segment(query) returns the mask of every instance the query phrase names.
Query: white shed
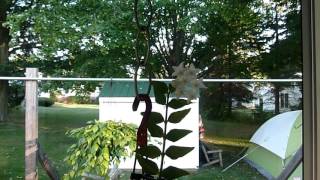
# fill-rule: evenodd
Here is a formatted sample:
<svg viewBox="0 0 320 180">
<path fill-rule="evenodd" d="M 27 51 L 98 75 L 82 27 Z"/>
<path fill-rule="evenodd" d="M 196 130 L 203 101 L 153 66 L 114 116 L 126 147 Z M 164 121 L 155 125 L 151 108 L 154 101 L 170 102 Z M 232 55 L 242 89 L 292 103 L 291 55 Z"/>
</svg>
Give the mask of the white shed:
<svg viewBox="0 0 320 180">
<path fill-rule="evenodd" d="M 144 112 L 145 107 L 143 103 L 141 103 L 137 112 L 133 112 L 132 108 L 132 104 L 134 100 L 135 95 L 134 90 L 134 83 L 131 81 L 113 81 L 105 83 L 100 95 L 99 100 L 99 119 L 102 121 L 112 120 L 135 124 L 139 127 L 142 117 L 139 113 Z M 174 143 L 175 145 L 179 146 L 183 146 L 194 147 L 194 150 L 189 153 L 185 156 L 176 160 L 172 160 L 167 157 L 164 162 L 164 166 L 174 166 L 185 169 L 197 169 L 199 165 L 199 99 L 195 99 L 187 108 L 191 108 L 190 112 L 181 123 L 177 124 L 168 124 L 168 131 L 171 129 L 185 129 L 192 130 L 192 132 L 182 139 Z M 154 98 L 153 91 L 151 91 L 152 111 L 162 113 L 165 118 L 165 107 L 156 103 Z M 119 168 L 124 169 L 132 169 L 134 160 L 133 158 L 121 163 Z M 139 92 L 145 92 L 148 87 L 148 82 L 138 82 Z M 161 149 L 159 144 L 155 143 L 158 141 L 162 142 L 162 139 L 157 138 L 153 138 L 150 143 L 157 146 Z M 170 146 L 171 142 L 167 140 L 166 147 Z M 159 162 L 160 158 L 158 160 L 154 160 Z"/>
</svg>

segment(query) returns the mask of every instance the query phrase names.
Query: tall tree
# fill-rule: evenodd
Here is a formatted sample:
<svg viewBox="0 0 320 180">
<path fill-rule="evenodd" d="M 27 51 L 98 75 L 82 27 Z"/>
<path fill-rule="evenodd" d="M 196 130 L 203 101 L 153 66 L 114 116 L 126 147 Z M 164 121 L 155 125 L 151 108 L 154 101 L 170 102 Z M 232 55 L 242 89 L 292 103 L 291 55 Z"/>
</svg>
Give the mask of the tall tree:
<svg viewBox="0 0 320 180">
<path fill-rule="evenodd" d="M 268 4 L 266 4 L 267 13 L 269 14 L 267 21 L 267 27 L 271 33 L 270 39 L 275 43 L 270 44 L 268 51 L 262 54 L 261 59 L 259 63 L 259 68 L 262 73 L 269 78 L 294 78 L 298 77 L 298 74 L 302 72 L 301 39 L 301 13 L 299 4 L 295 1 L 282 0 L 280 1 L 272 1 Z M 277 83 L 272 83 L 273 87 L 272 91 L 274 95 L 274 100 L 275 108 L 274 113 L 279 115 L 280 111 L 280 93 L 283 88 L 288 85 Z"/>
<path fill-rule="evenodd" d="M 35 49 L 40 47 L 36 40 L 35 35 L 31 30 L 32 23 L 31 18 L 28 18 L 23 21 L 19 21 L 14 23 L 16 29 L 13 29 L 10 22 L 13 14 L 18 14 L 23 16 L 26 10 L 32 7 L 35 2 L 32 0 L 1 0 L 0 15 L 0 71 L 0 75 L 12 76 L 17 75 L 21 75 L 24 68 L 28 65 L 33 64 L 27 59 L 33 54 Z M 18 92 L 21 87 L 24 83 L 14 82 L 10 83 L 10 87 L 7 81 L 0 81 L 0 121 L 8 120 L 7 119 L 8 103 L 12 105 L 18 103 L 18 101 L 14 102 L 17 98 L 15 97 L 20 96 Z"/>
<path fill-rule="evenodd" d="M 9 51 L 8 53 L 9 47 L 9 40 L 10 42 L 9 29 L 3 24 L 6 22 L 7 16 L 7 12 L 11 4 L 12 3 L 8 0 L 1 0 L 0 13 L 0 71 L 1 69 L 0 75 L 5 75 L 5 73 L 3 72 L 6 68 L 6 66 L 8 63 Z M 0 122 L 3 121 L 7 120 L 8 106 L 8 81 L 0 81 Z"/>
<path fill-rule="evenodd" d="M 203 74 L 205 77 L 214 78 L 251 78 L 254 70 L 253 62 L 257 60 L 256 56 L 258 56 L 264 44 L 265 44 L 264 39 L 261 35 L 263 31 L 261 14 L 257 10 L 261 3 L 254 1 L 244 1 L 238 2 L 225 0 L 223 1 L 213 1 L 209 4 L 211 11 L 202 20 L 205 25 L 203 31 L 207 38 L 208 37 L 207 41 L 197 44 L 195 50 L 196 54 L 195 58 L 199 60 L 200 64 L 199 65 L 202 69 L 206 69 L 207 75 Z M 213 101 L 205 103 L 209 106 L 213 105 L 216 109 L 220 109 L 220 112 L 212 116 L 221 117 L 225 112 L 227 116 L 231 116 L 232 104 L 235 101 L 248 101 L 253 96 L 248 89 L 248 84 L 220 83 L 217 85 L 211 85 L 211 87 L 217 89 L 210 92 L 204 93 L 205 96 L 212 97 Z"/>
<path fill-rule="evenodd" d="M 202 18 L 202 13 L 200 13 L 201 9 L 205 8 L 204 5 L 207 1 L 189 0 L 164 0 L 162 1 L 155 1 L 155 17 L 152 26 L 152 33 L 153 37 L 152 44 L 155 50 L 154 54 L 155 58 L 154 64 L 156 65 L 155 68 L 160 72 L 162 77 L 171 77 L 173 71 L 172 67 L 177 65 L 183 62 L 193 62 L 193 47 L 195 43 L 201 41 L 199 38 L 197 40 L 198 27 L 200 27 L 200 24 L 198 20 Z"/>
<path fill-rule="evenodd" d="M 29 28 L 28 34 L 33 36 L 32 40 L 36 47 L 32 47 L 37 50 L 31 52 L 31 56 L 26 57 L 26 53 L 22 54 L 22 58 L 18 54 L 12 57 L 12 62 L 17 62 L 26 66 L 32 64 L 38 67 L 45 75 L 58 76 L 81 77 L 113 77 L 128 77 L 128 71 L 133 60 L 133 47 L 134 31 L 132 17 L 132 1 L 111 2 L 107 1 L 82 1 L 76 2 L 72 1 L 68 2 L 53 0 L 46 0 L 39 2 L 35 2 L 32 7 L 22 13 L 21 12 L 11 13 L 9 19 L 9 25 L 12 30 L 12 36 L 16 39 L 21 39 L 21 29 L 19 25 L 28 22 Z M 97 84 L 87 83 L 63 83 L 51 82 L 51 88 L 58 87 L 65 87 L 66 89 L 79 88 L 85 85 L 86 90 L 94 90 Z M 15 40 L 12 44 L 18 51 L 21 47 L 21 43 Z M 23 59 L 23 64 L 19 59 Z"/>
</svg>

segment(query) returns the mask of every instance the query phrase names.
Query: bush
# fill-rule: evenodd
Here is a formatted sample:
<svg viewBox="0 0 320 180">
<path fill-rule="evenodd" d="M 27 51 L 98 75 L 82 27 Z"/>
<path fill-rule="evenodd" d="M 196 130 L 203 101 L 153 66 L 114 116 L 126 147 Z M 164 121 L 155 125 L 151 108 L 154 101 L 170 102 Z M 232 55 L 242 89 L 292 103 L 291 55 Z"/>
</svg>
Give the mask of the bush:
<svg viewBox="0 0 320 180">
<path fill-rule="evenodd" d="M 108 172 L 110 165 L 118 165 L 122 159 L 132 156 L 135 149 L 136 143 L 136 128 L 132 125 L 127 124 L 118 122 L 111 121 L 103 122 L 96 121 L 94 122 L 90 122 L 87 126 L 69 131 L 67 133 L 68 136 L 75 139 L 76 143 L 69 147 L 65 161 L 72 167 L 70 171 L 63 177 L 66 179 L 73 179 L 80 176 L 84 173 L 92 173 L 101 176 L 106 176 Z"/>
<path fill-rule="evenodd" d="M 58 100 L 59 103 L 72 104 L 97 104 L 99 103 L 98 98 L 94 100 L 91 100 L 89 96 L 84 97 L 76 96 L 69 96 L 67 97 L 63 97 L 59 99 Z"/>
<path fill-rule="evenodd" d="M 53 100 L 49 98 L 40 97 L 38 101 L 38 105 L 40 106 L 49 107 L 53 105 L 54 104 L 54 100 Z"/>
</svg>

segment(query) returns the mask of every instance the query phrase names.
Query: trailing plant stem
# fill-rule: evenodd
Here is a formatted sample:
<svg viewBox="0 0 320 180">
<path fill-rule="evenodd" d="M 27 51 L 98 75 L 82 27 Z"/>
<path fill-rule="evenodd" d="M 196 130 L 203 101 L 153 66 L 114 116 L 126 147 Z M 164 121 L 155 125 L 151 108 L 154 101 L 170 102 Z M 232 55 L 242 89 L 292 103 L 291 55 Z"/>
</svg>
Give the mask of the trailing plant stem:
<svg viewBox="0 0 320 180">
<path fill-rule="evenodd" d="M 168 114 L 169 104 L 168 106 L 169 102 L 170 92 L 167 93 L 166 102 L 166 108 L 165 117 L 164 126 L 163 139 L 163 143 L 161 157 L 161 162 L 160 167 L 159 178 L 163 177 L 162 176 L 163 167 L 165 154 L 166 138 L 167 129 L 168 119 Z"/>
</svg>

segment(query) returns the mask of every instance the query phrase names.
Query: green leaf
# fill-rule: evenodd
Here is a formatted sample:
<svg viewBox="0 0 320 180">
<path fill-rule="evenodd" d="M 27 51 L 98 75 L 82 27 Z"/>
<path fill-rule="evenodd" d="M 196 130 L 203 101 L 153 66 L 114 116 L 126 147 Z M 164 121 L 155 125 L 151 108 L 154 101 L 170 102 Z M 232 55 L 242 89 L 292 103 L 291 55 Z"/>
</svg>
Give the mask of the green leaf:
<svg viewBox="0 0 320 180">
<path fill-rule="evenodd" d="M 191 103 L 184 99 L 172 99 L 168 104 L 168 106 L 174 109 L 178 109 L 190 104 Z"/>
<path fill-rule="evenodd" d="M 157 81 L 153 81 L 152 84 L 154 88 L 155 99 L 158 104 L 160 104 L 165 105 L 166 103 L 166 95 L 168 91 L 168 89 L 167 85 L 163 82 Z"/>
<path fill-rule="evenodd" d="M 70 165 L 75 177 L 81 176 L 85 172 L 96 172 L 97 175 L 104 176 L 107 174 L 109 167 L 109 163 L 112 162 L 118 164 L 120 160 L 125 158 L 130 157 L 135 149 L 135 145 L 131 145 L 131 143 L 136 141 L 136 132 L 134 126 L 123 123 L 111 121 L 105 122 L 101 122 L 95 121 L 90 125 L 80 128 L 72 130 L 73 136 L 69 133 L 71 137 L 76 137 L 77 142 L 69 147 L 67 151 L 67 156 L 64 160 Z M 102 147 L 109 147 L 107 148 L 100 148 Z"/>
<path fill-rule="evenodd" d="M 189 113 L 191 109 L 189 109 L 191 108 L 175 112 L 170 114 L 169 118 L 168 119 L 169 122 L 172 123 L 178 123 Z"/>
<path fill-rule="evenodd" d="M 147 123 L 158 124 L 164 122 L 164 119 L 161 113 L 155 112 L 151 112 L 149 122 Z M 144 112 L 140 113 L 143 115 L 144 115 Z"/>
<path fill-rule="evenodd" d="M 169 84 L 169 92 L 172 93 L 176 90 L 175 89 L 172 85 L 173 84 Z"/>
<path fill-rule="evenodd" d="M 150 146 L 139 148 L 137 151 L 137 153 L 142 156 L 145 156 L 152 159 L 159 157 L 161 154 L 161 152 L 159 148 L 153 145 L 148 145 Z"/>
<path fill-rule="evenodd" d="M 152 137 L 163 137 L 163 129 L 159 126 L 155 124 L 149 123 L 148 126 L 148 130 L 150 133 Z"/>
<path fill-rule="evenodd" d="M 93 131 L 95 134 L 98 130 L 98 126 L 93 126 L 92 131 L 93 129 Z"/>
<path fill-rule="evenodd" d="M 179 129 L 172 129 L 171 131 L 167 133 L 166 138 L 171 141 L 174 142 L 178 141 L 179 140 L 187 135 L 192 132 L 191 130 Z"/>
<path fill-rule="evenodd" d="M 172 166 L 170 166 L 168 167 L 162 171 L 161 176 L 166 178 L 167 179 L 175 179 L 189 174 L 188 172 L 182 169 L 177 168 Z"/>
<path fill-rule="evenodd" d="M 170 146 L 166 151 L 166 155 L 169 157 L 174 160 L 179 158 L 182 157 L 190 152 L 195 148 L 193 147 L 186 147 L 174 146 Z"/>
<path fill-rule="evenodd" d="M 159 170 L 158 166 L 157 165 L 157 164 L 152 161 L 148 159 L 146 159 L 140 156 L 137 156 L 138 161 L 142 168 L 144 172 L 148 173 L 152 175 L 158 174 Z"/>
</svg>

